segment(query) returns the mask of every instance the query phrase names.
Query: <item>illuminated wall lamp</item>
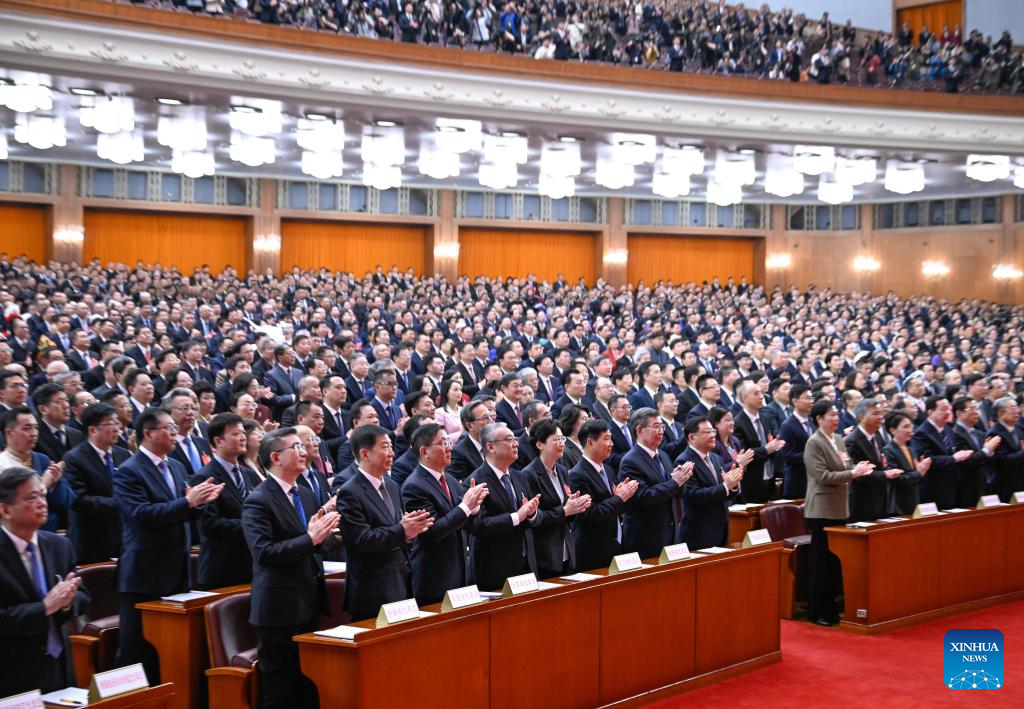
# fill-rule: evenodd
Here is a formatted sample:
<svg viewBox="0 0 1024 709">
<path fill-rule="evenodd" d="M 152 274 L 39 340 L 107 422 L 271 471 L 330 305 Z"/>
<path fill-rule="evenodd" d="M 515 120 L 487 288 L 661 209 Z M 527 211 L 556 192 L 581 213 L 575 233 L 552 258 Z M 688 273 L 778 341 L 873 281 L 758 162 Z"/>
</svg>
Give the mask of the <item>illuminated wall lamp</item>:
<svg viewBox="0 0 1024 709">
<path fill-rule="evenodd" d="M 791 255 L 787 253 L 777 253 L 769 255 L 766 259 L 766 268 L 774 270 L 781 270 L 788 269 L 791 265 Z"/>
<path fill-rule="evenodd" d="M 435 245 L 433 251 L 434 257 L 440 259 L 456 259 L 459 257 L 460 249 L 459 243 L 452 242 Z"/>
<path fill-rule="evenodd" d="M 267 234 L 255 237 L 253 245 L 255 250 L 260 252 L 269 253 L 280 251 L 281 245 L 281 239 L 280 235 L 274 234 Z"/>
<path fill-rule="evenodd" d="M 68 245 L 81 245 L 84 241 L 84 227 L 80 226 L 68 226 L 56 231 L 54 235 L 55 241 L 61 244 Z"/>
<path fill-rule="evenodd" d="M 934 277 L 945 276 L 950 272 L 950 268 L 945 262 L 932 260 L 929 260 L 922 262 L 922 274 L 928 277 Z"/>
<path fill-rule="evenodd" d="M 1013 280 L 1021 278 L 1024 272 L 1020 269 L 1011 264 L 1002 263 L 993 266 L 993 278 L 1000 280 Z"/>
<path fill-rule="evenodd" d="M 628 260 L 628 249 L 612 249 L 603 255 L 603 263 L 610 265 L 626 265 Z"/>
<path fill-rule="evenodd" d="M 880 262 L 870 257 L 860 256 L 862 257 L 856 257 L 853 262 L 853 270 L 857 272 L 874 272 L 879 270 L 881 265 Z"/>
</svg>

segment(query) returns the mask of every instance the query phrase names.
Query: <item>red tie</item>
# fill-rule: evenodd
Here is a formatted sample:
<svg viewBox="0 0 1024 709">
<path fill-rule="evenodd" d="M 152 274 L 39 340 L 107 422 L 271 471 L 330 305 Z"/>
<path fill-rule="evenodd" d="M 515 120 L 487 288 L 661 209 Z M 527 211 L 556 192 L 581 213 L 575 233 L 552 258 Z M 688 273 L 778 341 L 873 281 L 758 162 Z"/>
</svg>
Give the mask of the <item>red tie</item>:
<svg viewBox="0 0 1024 709">
<path fill-rule="evenodd" d="M 447 498 L 452 502 L 452 499 L 446 479 L 443 473 L 440 478 L 440 483 L 443 490 Z"/>
</svg>

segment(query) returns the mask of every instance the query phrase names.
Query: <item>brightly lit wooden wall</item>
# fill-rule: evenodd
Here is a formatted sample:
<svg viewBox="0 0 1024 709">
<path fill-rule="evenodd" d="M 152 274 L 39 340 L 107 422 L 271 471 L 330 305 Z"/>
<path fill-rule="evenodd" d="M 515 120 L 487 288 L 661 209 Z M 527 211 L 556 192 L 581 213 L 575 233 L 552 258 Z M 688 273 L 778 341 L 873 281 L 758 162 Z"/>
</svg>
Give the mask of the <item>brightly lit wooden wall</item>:
<svg viewBox="0 0 1024 709">
<path fill-rule="evenodd" d="M 682 236 L 671 235 L 629 235 L 628 240 L 628 281 L 635 284 L 641 279 L 648 285 L 659 280 L 671 280 L 676 283 L 699 282 L 718 276 L 723 282 L 731 276 L 738 280 L 745 275 L 750 282 L 754 280 L 755 239 L 738 238 Z"/>
<path fill-rule="evenodd" d="M 595 263 L 597 256 L 597 237 L 594 233 L 553 231 L 462 228 L 459 232 L 459 274 L 472 276 L 483 275 L 494 277 L 522 277 L 533 274 L 542 280 L 554 280 L 560 272 L 570 283 L 582 278 L 591 285 L 595 280 Z"/>
<path fill-rule="evenodd" d="M 133 265 L 138 260 L 148 263 L 158 262 L 164 266 L 175 266 L 185 274 L 206 263 L 215 274 L 229 265 L 244 273 L 247 236 L 247 227 L 245 218 L 213 216 L 86 209 L 84 218 L 85 228 L 84 257 L 86 261 L 98 257 L 103 264 L 113 261 Z"/>
<path fill-rule="evenodd" d="M 394 264 L 403 270 L 411 266 L 417 275 L 422 275 L 426 268 L 426 249 L 427 227 L 414 225 L 377 223 L 326 222 L 303 220 L 282 220 L 280 261 L 282 272 L 297 266 L 303 269 L 316 269 L 325 267 L 331 270 L 349 271 L 360 276 L 380 265 L 389 270 Z"/>
<path fill-rule="evenodd" d="M 918 35 L 925 25 L 941 39 L 942 28 L 947 26 L 951 33 L 956 25 L 960 25 L 964 40 L 968 34 L 963 26 L 963 0 L 946 0 L 906 8 L 898 9 L 896 29 L 897 33 L 902 27 L 904 22 L 908 23 L 914 34 L 914 43 L 918 45 Z"/>
<path fill-rule="evenodd" d="M 47 207 L 43 206 L 4 204 L 0 203 L 0 252 L 5 252 L 12 258 L 24 255 L 40 263 L 45 262 L 45 247 L 47 235 Z"/>
</svg>

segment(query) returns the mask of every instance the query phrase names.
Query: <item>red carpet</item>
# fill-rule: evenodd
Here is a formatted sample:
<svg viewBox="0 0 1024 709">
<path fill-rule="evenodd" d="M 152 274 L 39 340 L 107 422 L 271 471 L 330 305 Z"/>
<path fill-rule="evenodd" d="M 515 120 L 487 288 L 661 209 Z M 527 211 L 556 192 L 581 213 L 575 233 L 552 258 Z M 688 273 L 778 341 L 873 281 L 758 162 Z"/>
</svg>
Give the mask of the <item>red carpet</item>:
<svg viewBox="0 0 1024 709">
<path fill-rule="evenodd" d="M 899 707 L 1024 707 L 1024 600 L 871 637 L 861 636 L 834 629 L 826 629 L 803 622 L 782 621 L 781 637 L 782 661 L 762 669 L 656 703 L 657 708 L 714 706 L 735 709 L 774 707 L 825 707 L 829 709 Z M 964 696 L 965 690 L 950 690 L 943 685 L 943 636 L 949 629 L 1001 629 L 1005 638 L 1005 687 L 987 691 L 981 696 Z"/>
</svg>

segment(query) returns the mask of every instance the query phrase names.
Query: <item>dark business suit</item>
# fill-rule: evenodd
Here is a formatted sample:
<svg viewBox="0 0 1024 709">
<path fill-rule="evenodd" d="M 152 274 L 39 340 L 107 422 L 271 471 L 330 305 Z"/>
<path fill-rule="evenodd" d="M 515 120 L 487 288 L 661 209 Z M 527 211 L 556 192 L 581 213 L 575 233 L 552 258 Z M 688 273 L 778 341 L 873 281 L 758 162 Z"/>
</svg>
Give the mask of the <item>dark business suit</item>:
<svg viewBox="0 0 1024 709">
<path fill-rule="evenodd" d="M 892 514 L 903 515 L 912 514 L 920 500 L 920 490 L 921 476 L 916 469 L 917 458 L 911 453 L 911 459 L 908 458 L 894 440 L 890 441 L 883 450 L 890 467 L 895 467 L 905 471 L 901 476 L 890 481 L 890 508 L 888 512 Z"/>
<path fill-rule="evenodd" d="M 983 449 L 985 435 L 975 429 L 969 429 L 961 424 L 954 424 L 952 428 L 954 450 L 973 450 L 971 457 L 959 464 L 959 473 L 957 485 L 957 507 L 968 508 L 976 507 L 980 498 L 986 492 L 987 486 L 995 479 L 995 470 L 992 464 L 993 458 L 987 455 Z"/>
<path fill-rule="evenodd" d="M 875 520 L 888 514 L 888 505 L 889 487 L 885 472 L 889 466 L 883 451 L 885 445 L 881 435 L 878 431 L 869 439 L 858 426 L 844 440 L 848 452 L 853 462 L 870 461 L 875 468 L 871 474 L 856 478 L 852 481 L 850 491 L 850 520 L 855 521 L 864 521 Z"/>
<path fill-rule="evenodd" d="M 313 468 L 309 468 L 305 473 L 316 480 L 318 490 L 315 490 L 307 479 L 305 474 L 300 474 L 296 481 L 299 486 L 303 487 L 313 493 L 319 507 L 325 504 L 329 499 L 331 495 L 329 480 L 323 474 Z"/>
<path fill-rule="evenodd" d="M 287 374 L 280 365 L 268 369 L 263 377 L 263 383 L 272 391 L 272 408 L 276 420 L 280 420 L 286 408 L 298 400 L 299 383 L 302 373 L 300 369 L 292 367 Z"/>
<path fill-rule="evenodd" d="M 695 449 L 689 447 L 681 457 L 681 462 L 692 462 L 694 467 L 693 474 L 683 487 L 682 493 L 685 513 L 684 532 L 683 539 L 691 549 L 701 549 L 713 546 L 726 546 L 728 542 L 729 519 L 728 508 L 737 496 L 739 491 L 728 491 L 722 478 L 722 460 L 714 453 L 708 454 L 714 469 L 710 469 Z"/>
<path fill-rule="evenodd" d="M 345 378 L 347 394 L 347 400 L 353 403 L 361 399 L 373 396 L 373 390 L 368 379 L 364 379 L 360 384 L 351 374 Z"/>
<path fill-rule="evenodd" d="M 782 452 L 784 471 L 784 478 L 782 496 L 788 499 L 803 499 L 806 495 L 807 479 L 803 456 L 805 446 L 810 435 L 805 427 L 795 416 L 791 416 L 783 422 L 778 434 L 786 443 Z"/>
<path fill-rule="evenodd" d="M 612 437 L 613 445 L 612 454 L 604 463 L 615 473 L 617 479 L 622 459 L 632 450 L 635 443 L 634 433 L 632 430 L 628 439 L 622 429 L 622 425 L 613 419 L 609 424 L 610 433 Z M 625 424 L 627 428 L 629 424 Z"/>
<path fill-rule="evenodd" d="M 129 450 L 113 445 L 110 450 L 111 460 L 115 470 L 114 476 L 110 474 L 105 462 L 88 442 L 82 442 L 66 454 L 64 476 L 76 496 L 71 504 L 68 535 L 74 545 L 77 559 L 83 564 L 104 561 L 119 557 L 122 545 L 122 534 L 119 508 L 114 496 L 114 479 L 117 469 L 133 455 Z"/>
<path fill-rule="evenodd" d="M 754 425 L 744 409 L 734 416 L 734 433 L 740 441 L 742 449 L 754 450 L 754 457 L 746 467 L 741 485 L 743 500 L 748 503 L 765 503 L 774 493 L 774 477 L 777 472 L 774 468 L 774 461 L 772 456 L 761 443 Z M 766 443 L 776 432 L 772 423 L 767 416 L 759 415 L 765 435 Z M 772 477 L 764 480 L 765 466 L 769 462 L 773 467 Z"/>
<path fill-rule="evenodd" d="M 253 562 L 250 621 L 258 630 L 260 707 L 284 708 L 316 706 L 316 691 L 311 682 L 301 675 L 298 652 L 292 636 L 316 629 L 320 615 L 329 615 L 329 605 L 320 557 L 331 538 L 318 548 L 306 532 L 307 521 L 318 509 L 311 492 L 299 486 L 298 491 L 306 516 L 306 521 L 301 521 L 293 502 L 276 479 L 269 477 L 246 498 L 242 511 L 242 530 Z"/>
<path fill-rule="evenodd" d="M 947 427 L 940 433 L 929 420 L 915 430 L 910 442 L 911 451 L 916 458 L 930 457 L 932 461 L 931 467 L 923 479 L 921 487 L 921 502 L 935 502 L 939 509 L 948 509 L 956 506 L 957 488 L 961 466 L 953 458 L 953 445 L 952 434 Z"/>
<path fill-rule="evenodd" d="M 510 470 L 509 474 L 515 495 L 513 500 L 509 500 L 507 491 L 492 467 L 486 461 L 471 475 L 477 484 L 488 484 L 489 493 L 482 504 L 470 541 L 470 575 L 482 590 L 501 589 L 506 578 L 529 572 L 538 572 L 531 526 L 537 521 L 539 514 L 532 520 L 526 520 L 514 525 L 511 515 L 517 512 L 524 497 L 528 497 L 532 489 L 519 471 Z"/>
<path fill-rule="evenodd" d="M 345 434 L 347 430 L 344 426 L 344 413 L 340 411 L 342 420 L 340 431 L 338 422 L 327 408 L 322 404 L 324 415 L 324 425 L 320 433 L 321 440 L 325 443 L 331 460 L 336 460 L 339 448 L 346 439 Z"/>
<path fill-rule="evenodd" d="M 608 567 L 613 557 L 621 552 L 620 516 L 625 512 L 626 505 L 619 496 L 613 495 L 609 486 L 615 484 L 613 473 L 605 466 L 605 471 L 609 485 L 605 484 L 595 468 L 587 459 L 583 458 L 569 471 L 569 484 L 572 491 L 591 495 L 591 507 L 578 515 L 573 524 L 573 533 L 576 549 L 577 568 L 582 571 Z"/>
<path fill-rule="evenodd" d="M 991 487 L 992 492 L 999 495 L 1001 501 L 1005 503 L 1009 502 L 1016 491 L 1024 490 L 1024 449 L 1021 444 L 1021 438 L 1017 431 L 1007 429 L 1003 424 L 996 422 L 988 432 L 988 436 L 999 436 L 1000 442 L 993 455 L 994 478 Z"/>
<path fill-rule="evenodd" d="M 381 495 L 360 471 L 339 490 L 337 508 L 341 516 L 341 529 L 347 557 L 345 608 L 355 620 L 375 617 L 383 604 L 403 600 L 412 596 L 411 572 L 409 550 L 401 520 L 403 509 L 399 486 L 387 474 L 383 478 L 384 490 L 390 497 L 394 511 L 389 511 Z"/>
<path fill-rule="evenodd" d="M 628 399 L 634 411 L 640 408 L 656 408 L 654 402 L 653 397 L 645 387 L 641 387 L 635 392 L 629 395 Z"/>
<path fill-rule="evenodd" d="M 217 499 L 203 506 L 197 525 L 200 539 L 200 548 L 197 573 L 197 586 L 206 589 L 249 583 L 252 578 L 252 560 L 245 539 L 241 521 L 244 499 L 261 483 L 256 474 L 246 467 L 239 466 L 246 490 L 240 490 L 232 477 L 219 461 L 213 459 L 192 478 L 192 484 L 197 485 L 212 477 L 216 484 L 224 484 L 224 489 Z"/>
<path fill-rule="evenodd" d="M 63 460 L 65 455 L 73 448 L 83 442 L 85 438 L 81 432 L 64 425 L 65 439 L 64 445 L 60 443 L 56 436 L 45 422 L 40 419 L 38 439 L 34 450 L 42 453 L 54 462 Z"/>
<path fill-rule="evenodd" d="M 187 453 L 183 445 L 184 441 L 179 441 L 168 455 L 168 457 L 180 463 L 186 472 L 186 479 L 190 479 L 204 466 L 211 461 L 212 453 L 209 443 L 204 439 L 198 436 L 190 435 L 189 437 L 196 449 L 196 453 L 198 457 L 199 467 L 194 469 Z"/>
<path fill-rule="evenodd" d="M 61 610 L 51 616 L 46 615 L 40 591 L 25 567 L 14 543 L 5 531 L 0 530 L 0 669 L 0 696 L 8 696 L 37 689 L 45 693 L 58 690 L 75 684 L 71 648 L 65 622 L 84 611 L 90 599 L 85 586 L 80 587 L 68 611 Z M 63 579 L 76 568 L 72 546 L 68 539 L 39 529 L 37 536 L 38 547 L 36 552 L 43 568 L 43 576 L 47 590 L 56 584 L 55 575 Z M 56 658 L 47 654 L 47 640 L 53 626 L 60 635 L 62 650 Z"/>
<path fill-rule="evenodd" d="M 663 450 L 656 451 L 656 458 L 652 458 L 639 444 L 622 458 L 618 476 L 618 480 L 633 479 L 639 484 L 637 491 L 627 502 L 623 524 L 622 549 L 623 553 L 638 552 L 642 559 L 657 556 L 664 546 L 675 543 L 677 536 L 677 523 L 674 503 L 682 490 L 671 477 L 673 466 L 671 460 Z"/>
<path fill-rule="evenodd" d="M 448 473 L 454 476 L 461 482 L 468 486 L 467 481 L 471 474 L 483 464 L 483 456 L 467 432 L 459 440 L 452 451 L 452 461 L 448 468 Z"/>
<path fill-rule="evenodd" d="M 189 521 L 198 518 L 199 511 L 190 507 L 185 496 L 186 471 L 177 461 L 168 458 L 166 462 L 174 483 L 174 492 L 168 487 L 164 475 L 141 449 L 120 467 L 114 481 L 114 495 L 121 511 L 123 546 L 118 563 L 118 589 L 120 596 L 119 648 L 115 661 L 119 666 L 143 661 L 151 684 L 159 677 L 155 651 L 143 638 L 140 613 L 134 604 L 189 590 L 191 584 L 190 569 L 190 554 L 191 540 Z"/>
<path fill-rule="evenodd" d="M 392 465 L 391 472 L 391 477 L 401 488 L 405 482 L 411 475 L 418 465 L 418 453 L 409 448 L 395 459 Z"/>
<path fill-rule="evenodd" d="M 421 605 L 439 602 L 447 591 L 467 584 L 466 533 L 475 523 L 475 517 L 469 516 L 458 506 L 462 499 L 462 486 L 454 476 L 446 473 L 445 478 L 450 496 L 446 495 L 439 481 L 424 467 L 417 465 L 400 490 L 405 509 L 410 511 L 427 510 L 434 519 L 432 527 L 416 537 L 412 545 L 411 559 L 413 594 Z"/>
<path fill-rule="evenodd" d="M 534 546 L 539 578 L 548 578 L 571 572 L 575 569 L 575 546 L 572 538 L 570 518 L 565 518 L 564 509 L 566 495 L 565 490 L 568 485 L 567 471 L 559 463 L 555 464 L 554 471 L 558 479 L 558 490 L 550 477 L 542 460 L 538 457 L 521 471 L 529 484 L 533 495 L 540 494 L 541 498 L 538 510 L 538 518 L 533 527 Z"/>
<path fill-rule="evenodd" d="M 496 404 L 495 412 L 497 422 L 506 424 L 515 436 L 519 436 L 526 429 L 521 418 L 521 414 L 517 415 L 513 407 L 508 401 L 503 399 Z"/>
<path fill-rule="evenodd" d="M 684 451 L 688 444 L 684 431 L 683 426 L 674 420 L 667 424 L 663 419 L 662 422 L 665 426 L 663 440 L 659 448 L 667 454 L 670 460 L 674 460 Z"/>
</svg>

